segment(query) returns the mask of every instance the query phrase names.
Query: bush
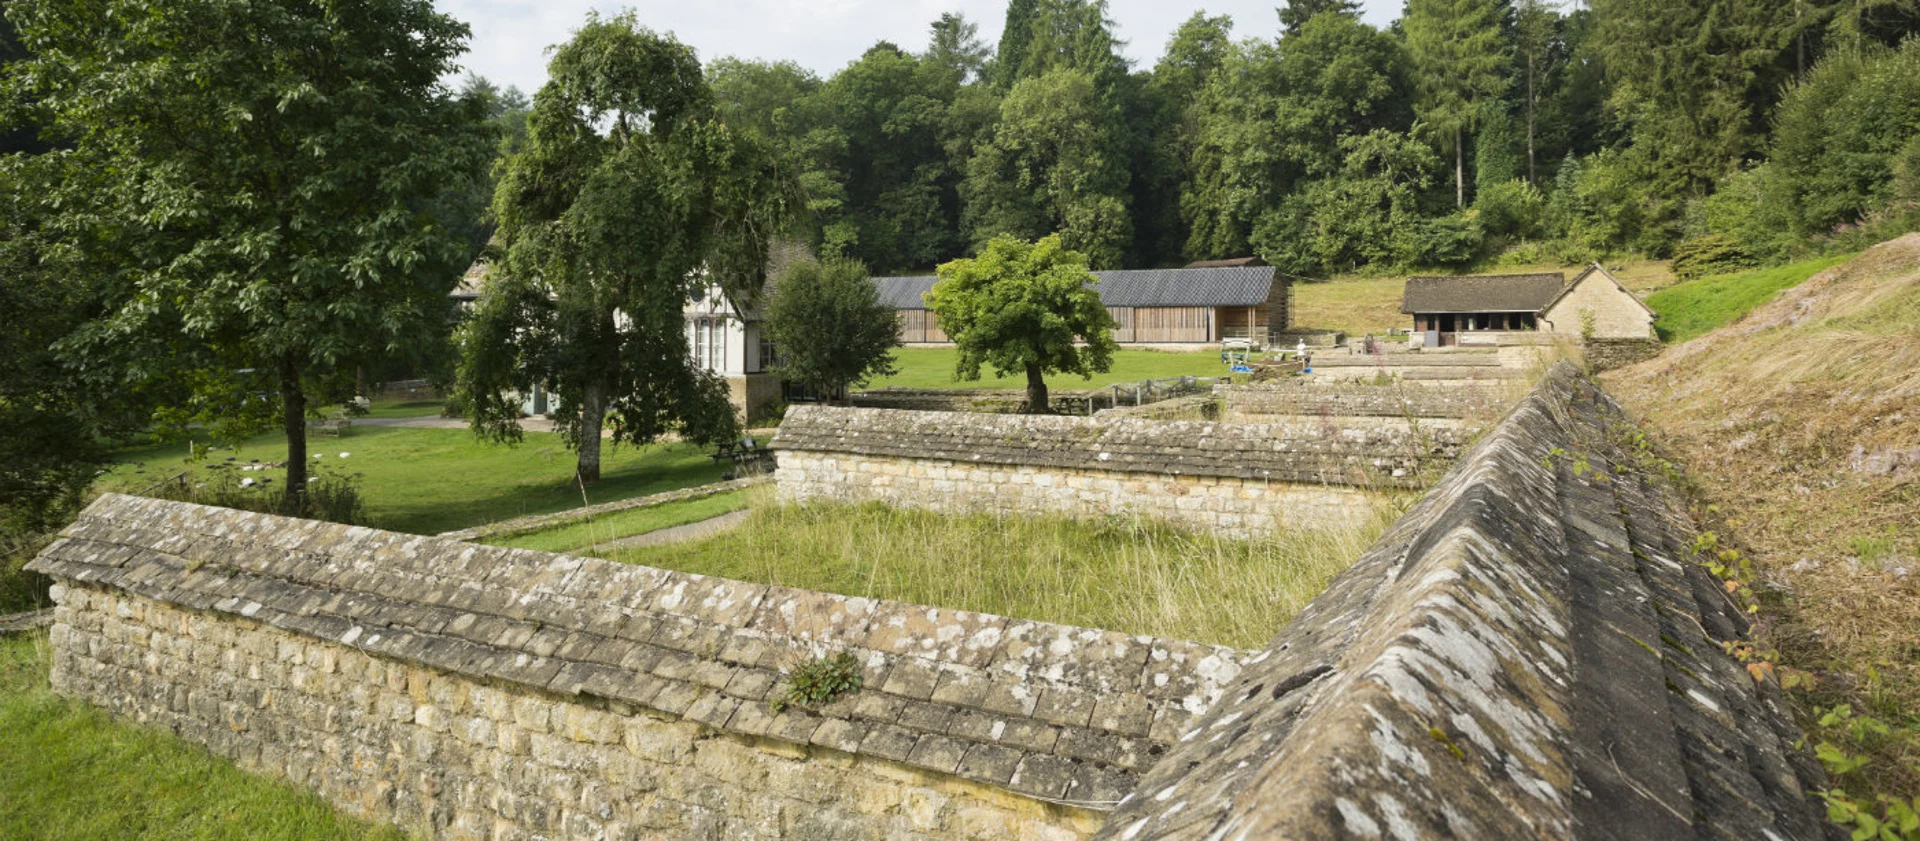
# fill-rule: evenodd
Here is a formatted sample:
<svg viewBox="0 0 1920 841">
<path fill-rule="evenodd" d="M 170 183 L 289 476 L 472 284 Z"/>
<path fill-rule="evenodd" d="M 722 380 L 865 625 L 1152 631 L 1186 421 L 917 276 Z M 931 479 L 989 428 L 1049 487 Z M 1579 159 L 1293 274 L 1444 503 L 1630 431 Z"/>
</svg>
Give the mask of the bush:
<svg viewBox="0 0 1920 841">
<path fill-rule="evenodd" d="M 1541 234 L 1548 210 L 1546 197 L 1534 187 L 1523 180 L 1515 179 L 1484 186 L 1480 191 L 1474 204 L 1481 230 L 1487 235 L 1525 239 L 1531 239 Z"/>
<path fill-rule="evenodd" d="M 1684 241 L 1676 248 L 1671 267 L 1675 276 L 1682 281 L 1712 275 L 1729 273 L 1736 270 L 1753 266 L 1757 263 L 1750 254 L 1731 238 L 1720 234 L 1708 234 Z"/>
<path fill-rule="evenodd" d="M 1910 40 L 1897 50 L 1878 47 L 1833 52 L 1821 61 L 1803 81 L 1789 90 L 1777 110 L 1772 159 L 1789 186 L 1783 195 L 1789 200 L 1798 234 L 1819 236 L 1862 221 L 1894 199 L 1895 166 L 1920 131 L 1920 40 Z"/>
<path fill-rule="evenodd" d="M 249 482 L 247 466 L 237 462 L 211 463 L 186 472 L 176 481 L 169 481 L 147 491 L 145 495 L 156 498 L 284 516 L 308 518 L 343 524 L 365 525 L 370 523 L 364 500 L 357 486 L 358 476 L 324 475 L 316 467 L 310 475 L 304 508 L 287 504 L 283 489 L 266 480 Z"/>
<path fill-rule="evenodd" d="M 1402 227 L 1400 234 L 1402 249 L 1400 256 L 1402 265 L 1459 267 L 1474 262 L 1484 238 L 1474 213 L 1468 212 L 1424 220 L 1418 224 Z"/>
</svg>

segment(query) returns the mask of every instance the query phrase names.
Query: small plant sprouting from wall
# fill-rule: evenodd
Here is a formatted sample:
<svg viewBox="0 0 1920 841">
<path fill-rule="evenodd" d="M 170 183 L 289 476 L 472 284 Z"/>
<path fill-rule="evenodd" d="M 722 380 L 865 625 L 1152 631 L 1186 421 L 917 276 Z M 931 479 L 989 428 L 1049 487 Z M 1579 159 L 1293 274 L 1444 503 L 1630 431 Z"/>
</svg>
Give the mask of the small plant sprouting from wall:
<svg viewBox="0 0 1920 841">
<path fill-rule="evenodd" d="M 827 704 L 858 691 L 863 687 L 863 680 L 858 662 L 851 654 L 843 652 L 835 655 L 819 657 L 803 663 L 790 674 L 786 690 L 770 700 L 771 711 L 777 715 L 790 706 L 815 707 Z"/>
</svg>

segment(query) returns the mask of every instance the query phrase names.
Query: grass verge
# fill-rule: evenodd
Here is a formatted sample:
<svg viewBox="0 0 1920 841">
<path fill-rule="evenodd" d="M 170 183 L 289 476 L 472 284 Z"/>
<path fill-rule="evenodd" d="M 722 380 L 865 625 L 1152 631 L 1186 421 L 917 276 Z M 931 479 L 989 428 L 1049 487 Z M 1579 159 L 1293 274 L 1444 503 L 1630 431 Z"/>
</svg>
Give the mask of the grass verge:
<svg viewBox="0 0 1920 841">
<path fill-rule="evenodd" d="M 1243 647 L 1259 647 L 1370 545 L 1392 519 L 1396 506 L 1383 504 L 1378 516 L 1354 528 L 1292 532 L 1252 541 L 1229 540 L 1144 520 L 1083 521 L 1059 517 L 948 516 L 879 506 L 774 505 L 766 488 L 758 488 L 752 515 L 742 527 L 704 541 L 607 553 L 611 559 L 701 574 L 1089 627 Z"/>
<path fill-rule="evenodd" d="M 1226 376 L 1228 372 L 1217 351 L 1175 352 L 1140 349 L 1122 349 L 1115 353 L 1110 371 L 1087 379 L 1071 375 L 1054 375 L 1047 379 L 1049 389 L 1078 390 L 1100 388 L 1116 383 L 1187 376 Z M 894 352 L 898 374 L 869 382 L 866 388 L 967 389 L 1025 389 L 1024 374 L 997 378 L 990 367 L 982 369 L 982 379 L 975 381 L 954 380 L 954 368 L 959 354 L 955 348 L 898 348 Z"/>
<path fill-rule="evenodd" d="M 467 430 L 355 426 L 342 437 L 309 442 L 318 469 L 337 476 L 354 476 L 372 526 L 415 534 L 433 534 L 517 517 L 652 494 L 717 481 L 722 471 L 701 449 L 684 444 L 603 450 L 603 480 L 587 488 L 586 500 L 572 479 L 577 459 L 555 434 L 530 432 L 517 448 L 480 442 Z M 186 463 L 188 445 L 184 442 L 125 451 L 114 471 L 95 486 L 102 491 L 139 492 L 183 470 L 195 470 L 193 481 L 239 482 L 244 478 L 276 480 L 258 493 L 278 493 L 285 469 L 219 473 Z M 275 432 L 250 439 L 232 450 L 215 451 L 208 461 L 218 463 L 283 462 L 287 453 L 284 438 Z"/>
<path fill-rule="evenodd" d="M 593 549 L 595 544 L 697 522 L 747 508 L 749 500 L 747 491 L 736 491 L 697 499 L 613 513 L 592 520 L 485 542 L 495 545 L 559 553 Z"/>
<path fill-rule="evenodd" d="M 405 839 L 397 829 L 361 824 L 338 814 L 322 800 L 285 784 L 247 774 L 231 764 L 162 731 L 121 723 L 83 704 L 57 697 L 47 684 L 49 647 L 43 634 L 0 641 L 0 837 L 17 841 L 113 841 L 273 841 L 301 839 Z"/>
<path fill-rule="evenodd" d="M 1777 267 L 1703 278 L 1678 284 L 1656 292 L 1647 299 L 1648 305 L 1661 315 L 1655 326 L 1661 338 L 1668 342 L 1686 341 L 1731 323 L 1769 300 L 1783 290 L 1796 286 L 1821 271 L 1849 259 L 1851 255 L 1817 258 Z"/>
</svg>

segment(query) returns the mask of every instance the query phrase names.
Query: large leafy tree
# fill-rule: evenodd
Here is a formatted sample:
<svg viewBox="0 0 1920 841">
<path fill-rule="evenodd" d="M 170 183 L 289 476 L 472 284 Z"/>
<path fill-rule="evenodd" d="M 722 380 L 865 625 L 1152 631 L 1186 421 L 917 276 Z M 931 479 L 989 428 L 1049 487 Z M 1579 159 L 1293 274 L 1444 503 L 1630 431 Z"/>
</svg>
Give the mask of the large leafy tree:
<svg viewBox="0 0 1920 841">
<path fill-rule="evenodd" d="M 609 19 L 594 15 L 551 58 L 548 83 L 535 95 L 526 146 L 505 164 L 494 206 L 503 256 L 462 336 L 463 357 L 458 386 L 478 433 L 500 439 L 518 439 L 518 404 L 508 393 L 544 383 L 562 400 L 560 429 L 579 454 L 577 477 L 584 483 L 599 480 L 602 427 L 610 420 L 614 441 L 644 444 L 675 428 L 694 441 L 708 443 L 731 437 L 737 429 L 724 381 L 692 365 L 682 308 L 696 288 L 712 282 L 734 301 L 752 300 L 762 284 L 770 246 L 793 206 L 777 157 L 756 132 L 731 129 L 716 119 L 713 97 L 691 48 L 641 28 L 630 13 Z"/>
<path fill-rule="evenodd" d="M 958 348 L 956 376 L 977 381 L 983 366 L 991 366 L 999 375 L 1026 374 L 1029 412 L 1049 412 L 1047 373 L 1067 373 L 1085 376 L 1109 370 L 1116 345 L 1112 337 L 1113 319 L 1101 300 L 1085 255 L 1065 248 L 1060 236 L 1049 236 L 1034 243 L 1002 235 L 988 242 L 978 258 L 956 260 L 939 267 L 939 278 L 927 301 Z"/>
<path fill-rule="evenodd" d="M 843 399 L 849 387 L 863 385 L 869 378 L 895 373 L 891 351 L 900 344 L 897 312 L 879 299 L 878 291 L 865 267 L 854 261 L 830 258 L 824 261 L 798 261 L 779 277 L 769 297 L 764 328 L 780 352 L 778 371 L 784 380 L 810 385 L 830 399 Z"/>
<path fill-rule="evenodd" d="M 975 151 L 963 189 L 969 226 L 976 244 L 982 247 L 1004 233 L 1030 239 L 1058 231 L 1067 247 L 1083 253 L 1103 268 L 1121 265 L 1129 252 L 1132 234 L 1128 189 L 1131 177 L 1113 112 L 1102 100 L 1090 75 L 1064 67 L 1017 84 L 1003 102 L 993 137 Z"/>
<path fill-rule="evenodd" d="M 77 251 L 101 290 L 96 317 L 58 342 L 68 363 L 111 379 L 117 389 L 166 392 L 178 410 L 168 417 L 230 429 L 277 415 L 288 442 L 286 497 L 290 508 L 304 505 L 307 415 L 313 394 L 326 394 L 358 365 L 408 344 L 419 326 L 444 317 L 445 297 L 459 271 L 463 243 L 425 209 L 435 196 L 469 182 L 487 158 L 481 102 L 454 98 L 443 86 L 469 30 L 422 0 L 330 0 L 326 2 L 249 2 L 245 0 L 15 0 L 6 8 L 31 56 L 9 67 L 11 99 L 31 106 L 69 150 L 36 161 L 44 180 L 35 214 L 57 248 Z"/>
<path fill-rule="evenodd" d="M 1457 208 L 1466 206 L 1466 138 L 1483 117 L 1485 111 L 1507 91 L 1508 44 L 1501 29 L 1504 5 L 1496 0 L 1408 0 L 1404 21 L 1407 49 L 1416 71 L 1419 114 L 1429 129 L 1447 140 L 1453 154 Z"/>
</svg>

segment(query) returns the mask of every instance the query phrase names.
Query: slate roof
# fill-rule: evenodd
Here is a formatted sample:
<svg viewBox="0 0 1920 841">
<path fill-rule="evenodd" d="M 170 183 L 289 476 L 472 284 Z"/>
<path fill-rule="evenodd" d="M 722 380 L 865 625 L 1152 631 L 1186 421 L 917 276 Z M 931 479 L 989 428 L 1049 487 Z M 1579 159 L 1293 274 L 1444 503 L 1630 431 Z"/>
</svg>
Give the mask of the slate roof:
<svg viewBox="0 0 1920 841">
<path fill-rule="evenodd" d="M 1095 271 L 1099 281 L 1096 287 L 1107 307 L 1243 307 L 1263 305 L 1269 298 L 1276 274 L 1270 266 L 1235 266 L 1229 267 Z M 875 278 L 882 300 L 897 309 L 925 309 L 924 297 L 938 278 L 933 276 Z"/>
<path fill-rule="evenodd" d="M 108 493 L 93 504 L 28 566 L 71 585 L 113 589 L 235 621 L 251 621 L 381 656 L 566 696 L 587 695 L 633 704 L 732 733 L 874 757 L 1089 809 L 1110 809 L 1238 673 L 1247 654 L 1224 647 L 722 579 L 593 559 L 489 546 Z M 850 652 L 860 663 L 865 687 L 828 705 L 773 713 L 769 704 L 787 684 L 783 672 L 824 650 Z"/>
<path fill-rule="evenodd" d="M 1563 291 L 1566 285 L 1564 274 L 1552 273 L 1464 276 L 1421 276 L 1409 278 L 1403 295 L 1402 313 L 1540 312 Z"/>
</svg>

